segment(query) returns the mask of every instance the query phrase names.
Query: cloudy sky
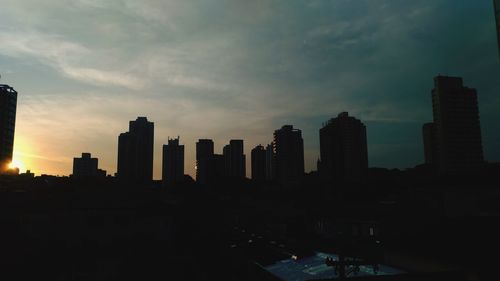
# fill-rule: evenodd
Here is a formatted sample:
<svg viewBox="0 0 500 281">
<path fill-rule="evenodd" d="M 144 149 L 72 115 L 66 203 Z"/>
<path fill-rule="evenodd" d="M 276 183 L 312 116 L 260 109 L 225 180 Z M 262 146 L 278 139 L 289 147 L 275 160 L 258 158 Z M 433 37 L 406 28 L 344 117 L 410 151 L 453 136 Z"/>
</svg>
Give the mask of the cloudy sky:
<svg viewBox="0 0 500 281">
<path fill-rule="evenodd" d="M 155 178 L 161 177 L 161 146 L 170 137 L 179 136 L 186 147 L 186 173 L 194 174 L 195 143 L 198 138 L 214 138 L 217 153 L 232 138 L 244 138 L 247 156 L 254 145 L 270 143 L 274 130 L 285 124 L 292 124 L 303 131 L 307 170 L 314 170 L 319 153 L 318 131 L 323 122 L 345 110 L 359 118 L 368 126 L 369 166 L 396 168 L 411 167 L 423 161 L 421 124 L 432 120 L 430 91 L 433 86 L 433 77 L 438 74 L 463 76 L 466 85 L 478 89 L 485 155 L 488 161 L 500 161 L 500 65 L 496 43 L 493 3 L 489 0 L 170 0 L 3 0 L 0 7 L 0 83 L 10 84 L 19 92 L 14 157 L 36 173 L 66 175 L 71 173 L 73 157 L 88 151 L 99 158 L 100 167 L 113 174 L 116 170 L 118 134 L 128 129 L 128 121 L 142 115 L 155 122 Z"/>
</svg>

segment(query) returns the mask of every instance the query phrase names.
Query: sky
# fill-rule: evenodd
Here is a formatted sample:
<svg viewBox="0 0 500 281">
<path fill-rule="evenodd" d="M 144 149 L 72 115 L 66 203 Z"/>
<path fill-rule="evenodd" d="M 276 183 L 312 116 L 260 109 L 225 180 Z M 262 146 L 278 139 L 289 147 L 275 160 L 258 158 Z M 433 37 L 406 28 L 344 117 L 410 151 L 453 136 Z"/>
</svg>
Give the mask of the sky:
<svg viewBox="0 0 500 281">
<path fill-rule="evenodd" d="M 255 145 L 271 143 L 273 131 L 289 123 L 303 131 L 306 171 L 314 170 L 319 156 L 319 130 L 324 122 L 345 110 L 367 125 L 369 160 L 370 167 L 407 168 L 423 163 L 422 124 L 432 120 L 431 92 L 434 75 L 463 76 L 465 85 L 477 89 L 478 93 L 485 159 L 500 162 L 500 62 L 497 48 L 493 4 L 491 0 L 215 0 L 2 0 L 0 11 L 0 83 L 12 85 L 18 92 L 14 158 L 23 170 L 30 169 L 38 174 L 68 175 L 72 173 L 72 160 L 85 151 L 99 158 L 99 166 L 113 175 L 116 171 L 118 134 L 128 130 L 129 121 L 143 115 L 155 123 L 154 178 L 161 178 L 161 148 L 168 138 L 179 136 L 186 149 L 185 172 L 195 176 L 195 142 L 202 137 L 214 139 L 217 154 L 230 139 L 244 139 L 247 158 L 247 176 L 250 176 L 250 151 Z"/>
</svg>

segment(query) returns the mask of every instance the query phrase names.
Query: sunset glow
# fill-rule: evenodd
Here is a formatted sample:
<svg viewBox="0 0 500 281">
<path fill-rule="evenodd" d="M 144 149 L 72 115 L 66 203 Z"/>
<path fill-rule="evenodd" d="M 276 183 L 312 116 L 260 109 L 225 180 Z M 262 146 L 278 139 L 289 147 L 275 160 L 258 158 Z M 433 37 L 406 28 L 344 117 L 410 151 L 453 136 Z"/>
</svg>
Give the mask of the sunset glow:
<svg viewBox="0 0 500 281">
<path fill-rule="evenodd" d="M 9 166 L 10 169 L 19 168 L 20 172 L 24 172 L 28 169 L 33 170 L 33 167 L 38 166 L 44 166 L 44 163 L 38 163 L 36 156 L 37 155 L 36 146 L 31 142 L 29 138 L 24 137 L 25 133 L 24 132 L 24 127 L 19 125 L 19 131 L 24 134 L 16 134 L 14 141 L 14 145 L 13 160 Z"/>
<path fill-rule="evenodd" d="M 9 169 L 14 170 L 12 169 L 18 168 L 20 172 L 24 172 L 25 171 L 25 167 L 23 163 L 19 160 L 17 159 L 13 159 L 13 160 L 9 165 Z"/>
</svg>

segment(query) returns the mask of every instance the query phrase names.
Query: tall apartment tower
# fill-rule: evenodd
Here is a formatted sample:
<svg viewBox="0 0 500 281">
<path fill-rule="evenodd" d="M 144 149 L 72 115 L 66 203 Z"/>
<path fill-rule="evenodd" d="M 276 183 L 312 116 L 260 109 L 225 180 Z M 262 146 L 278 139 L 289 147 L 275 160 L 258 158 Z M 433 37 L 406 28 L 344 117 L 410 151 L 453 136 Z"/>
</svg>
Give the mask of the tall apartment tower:
<svg viewBox="0 0 500 281">
<path fill-rule="evenodd" d="M 266 180 L 269 181 L 275 180 L 276 176 L 276 171 L 275 173 L 276 168 L 275 163 L 275 155 L 273 145 L 272 143 L 266 146 L 266 151 L 265 149 L 266 155 Z"/>
<path fill-rule="evenodd" d="M 162 174 L 162 180 L 164 185 L 168 185 L 183 182 L 184 176 L 184 145 L 179 145 L 179 137 L 175 139 L 169 139 L 167 145 L 163 145 L 163 151 Z"/>
<path fill-rule="evenodd" d="M 292 125 L 286 125 L 274 132 L 274 140 L 273 144 L 274 148 L 276 173 L 276 178 L 281 184 L 286 185 L 296 183 L 301 180 L 304 175 L 304 146 L 301 131 L 297 129 L 294 129 Z"/>
<path fill-rule="evenodd" d="M 320 130 L 320 169 L 321 177 L 329 182 L 342 183 L 361 183 L 365 181 L 368 168 L 367 135 L 365 125 L 359 120 L 353 117 L 349 116 L 348 112 L 342 112 L 335 118 L 330 119 Z"/>
<path fill-rule="evenodd" d="M 477 95 L 476 89 L 464 87 L 462 78 L 456 77 L 438 76 L 434 78 L 435 87 L 432 91 L 433 115 L 434 123 L 424 125 L 424 142 L 426 157 L 426 162 L 432 163 L 438 170 L 441 174 L 454 174 L 472 172 L 480 169 L 484 161 Z"/>
<path fill-rule="evenodd" d="M 226 178 L 230 178 L 231 176 L 231 146 L 228 144 L 224 146 L 223 149 L 222 153 L 224 161 L 224 168 L 225 166 L 224 173 L 224 177 Z"/>
<path fill-rule="evenodd" d="M 266 179 L 266 152 L 265 148 L 261 145 L 257 145 L 251 152 L 251 174 L 252 180 L 257 181 L 265 181 Z"/>
<path fill-rule="evenodd" d="M 274 147 L 272 143 L 271 143 L 266 146 L 266 180 L 268 181 L 272 181 L 276 179 L 276 157 L 274 154 Z"/>
<path fill-rule="evenodd" d="M 211 167 L 210 162 L 213 157 L 214 153 L 214 144 L 213 140 L 209 139 L 199 139 L 196 145 L 196 181 L 200 183 L 207 183 L 209 178 L 210 168 Z"/>
<path fill-rule="evenodd" d="M 223 152 L 225 163 L 226 176 L 231 179 L 244 179 L 246 176 L 246 157 L 244 151 L 243 140 L 230 140 L 230 143 L 224 147 Z"/>
<path fill-rule="evenodd" d="M 122 180 L 144 183 L 148 183 L 152 181 L 153 175 L 153 157 L 154 135 L 154 123 L 148 121 L 146 117 L 139 117 L 134 121 L 130 121 L 129 126 L 129 132 L 120 134 L 118 142 L 118 158 L 117 177 Z"/>
<path fill-rule="evenodd" d="M 500 0 L 494 0 L 494 7 L 496 22 L 497 38 L 498 42 L 499 54 L 500 56 Z"/>
<path fill-rule="evenodd" d="M 17 102 L 17 93 L 11 86 L 5 85 L 0 84 L 0 174 L 5 173 L 8 169 L 8 167 L 12 160 L 13 154 L 14 137 L 15 129 L 16 110 Z"/>
</svg>

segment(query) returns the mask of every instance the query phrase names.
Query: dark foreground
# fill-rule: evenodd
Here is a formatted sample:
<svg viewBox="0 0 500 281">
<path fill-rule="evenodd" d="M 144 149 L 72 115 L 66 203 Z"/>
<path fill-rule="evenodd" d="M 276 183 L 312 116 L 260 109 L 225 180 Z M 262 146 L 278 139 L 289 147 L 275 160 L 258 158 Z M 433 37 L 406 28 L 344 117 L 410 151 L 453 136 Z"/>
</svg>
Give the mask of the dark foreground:
<svg viewBox="0 0 500 281">
<path fill-rule="evenodd" d="M 426 185 L 415 182 L 404 185 L 396 180 L 388 181 L 381 175 L 370 186 L 340 195 L 315 181 L 314 175 L 309 175 L 305 184 L 286 188 L 267 183 L 236 182 L 210 186 L 198 186 L 192 183 L 166 188 L 148 185 L 126 185 L 111 178 L 91 181 L 73 181 L 67 178 L 38 177 L 34 179 L 2 178 L 0 182 L 0 244 L 1 280 L 281 280 L 330 280 L 338 276 L 319 259 L 310 259 L 321 253 L 330 253 L 366 264 L 358 274 L 350 274 L 351 280 L 494 280 L 498 278 L 496 270 L 499 250 L 499 206 L 500 194 L 495 183 L 470 184 L 464 183 Z M 393 274 L 376 276 L 362 272 L 371 272 L 373 265 L 397 269 Z"/>
</svg>

